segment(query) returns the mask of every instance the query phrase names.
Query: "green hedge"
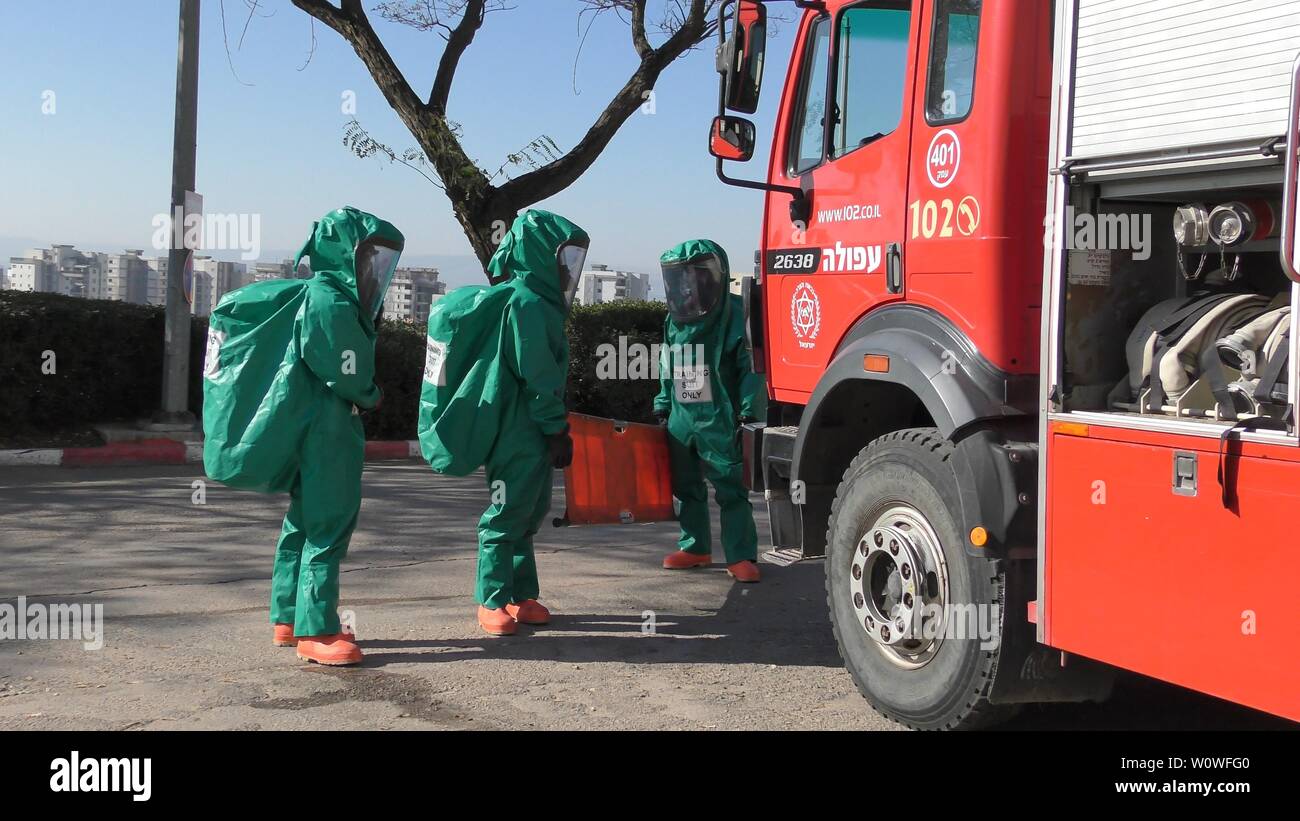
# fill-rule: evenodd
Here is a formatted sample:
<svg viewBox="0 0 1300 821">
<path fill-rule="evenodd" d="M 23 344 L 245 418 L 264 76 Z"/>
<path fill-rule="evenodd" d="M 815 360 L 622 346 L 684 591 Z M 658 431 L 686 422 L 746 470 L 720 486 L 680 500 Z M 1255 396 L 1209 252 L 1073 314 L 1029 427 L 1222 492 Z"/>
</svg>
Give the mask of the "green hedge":
<svg viewBox="0 0 1300 821">
<path fill-rule="evenodd" d="M 0 291 L 0 431 L 7 438 L 69 430 L 97 423 L 131 421 L 149 416 L 160 404 L 164 316 L 162 307 L 67 297 L 53 294 Z M 620 302 L 574 309 L 569 320 L 571 355 L 568 401 L 574 411 L 633 421 L 652 421 L 651 403 L 659 384 L 653 380 L 607 380 L 596 378 L 602 344 L 617 349 L 620 335 L 647 347 L 661 341 L 665 307 L 662 303 Z M 409 322 L 380 322 L 376 357 L 377 381 L 386 395 L 382 408 L 365 416 L 366 435 L 372 439 L 414 439 L 425 348 L 425 330 Z M 197 414 L 201 409 L 201 375 L 207 327 L 206 318 L 196 318 L 191 325 L 190 405 Z M 55 373 L 42 374 L 45 350 L 54 352 Z"/>
<path fill-rule="evenodd" d="M 652 403 L 660 382 L 647 378 L 601 379 L 597 371 L 603 356 L 620 350 L 620 337 L 626 337 L 625 351 L 634 351 L 637 344 L 648 357 L 651 346 L 662 344 L 666 306 L 663 302 L 621 301 L 590 306 L 576 306 L 571 312 L 568 325 L 570 348 L 570 368 L 567 396 L 570 409 L 582 413 L 634 422 L 653 422 Z M 624 355 L 624 376 L 628 378 L 633 363 Z"/>
<path fill-rule="evenodd" d="M 7 438 L 83 427 L 93 423 L 132 420 L 149 416 L 160 405 L 164 323 L 162 307 L 4 290 L 0 292 L 0 430 Z M 207 322 L 198 319 L 192 329 L 191 374 L 201 373 Z M 193 404 L 201 395 L 197 381 L 189 393 Z M 53 364 L 52 374 L 42 370 L 47 361 Z"/>
<path fill-rule="evenodd" d="M 385 395 L 379 410 L 364 415 L 363 419 L 367 438 L 373 440 L 410 440 L 416 438 L 418 407 L 426 354 L 426 333 L 424 328 L 407 321 L 385 320 L 380 322 L 376 350 L 376 380 Z"/>
</svg>

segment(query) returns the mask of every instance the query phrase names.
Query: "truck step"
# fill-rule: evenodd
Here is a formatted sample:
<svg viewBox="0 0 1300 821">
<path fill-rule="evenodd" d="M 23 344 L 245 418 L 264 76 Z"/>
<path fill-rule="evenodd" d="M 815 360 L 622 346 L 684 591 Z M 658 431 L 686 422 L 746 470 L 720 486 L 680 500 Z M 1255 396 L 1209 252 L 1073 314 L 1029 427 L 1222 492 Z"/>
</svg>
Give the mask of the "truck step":
<svg viewBox="0 0 1300 821">
<path fill-rule="evenodd" d="M 764 562 L 778 566 L 790 566 L 804 559 L 802 550 L 798 548 L 776 548 L 763 553 L 761 558 Z"/>
</svg>

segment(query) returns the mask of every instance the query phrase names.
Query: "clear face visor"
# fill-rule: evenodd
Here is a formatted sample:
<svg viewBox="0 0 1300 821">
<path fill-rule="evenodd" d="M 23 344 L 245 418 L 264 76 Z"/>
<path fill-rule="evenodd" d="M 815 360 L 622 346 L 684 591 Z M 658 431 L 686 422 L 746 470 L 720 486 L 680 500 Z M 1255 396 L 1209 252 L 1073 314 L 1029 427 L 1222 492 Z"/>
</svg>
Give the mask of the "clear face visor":
<svg viewBox="0 0 1300 821">
<path fill-rule="evenodd" d="M 359 297 L 362 309 L 372 316 L 377 317 L 381 311 L 386 292 L 391 282 L 402 253 L 401 249 L 372 242 L 367 242 L 358 247 L 356 254 L 356 271 Z"/>
<path fill-rule="evenodd" d="M 571 306 L 574 300 L 587 255 L 588 249 L 585 244 L 572 243 L 562 246 L 559 250 L 557 256 L 560 278 L 560 286 L 564 296 L 566 306 Z"/>
<path fill-rule="evenodd" d="M 684 263 L 667 264 L 662 266 L 664 284 L 669 313 L 675 321 L 690 323 L 703 318 L 718 304 L 726 286 L 720 261 L 714 256 L 694 259 Z"/>
</svg>

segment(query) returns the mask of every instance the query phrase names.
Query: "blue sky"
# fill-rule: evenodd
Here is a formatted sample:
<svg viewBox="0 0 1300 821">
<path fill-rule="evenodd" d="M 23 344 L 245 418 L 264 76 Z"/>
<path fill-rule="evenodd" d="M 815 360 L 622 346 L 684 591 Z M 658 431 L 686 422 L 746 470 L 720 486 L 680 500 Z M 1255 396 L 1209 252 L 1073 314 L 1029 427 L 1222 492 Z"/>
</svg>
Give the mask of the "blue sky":
<svg viewBox="0 0 1300 821">
<path fill-rule="evenodd" d="M 0 2 L 0 31 L 5 31 L 5 70 L 0 78 L 0 254 L 6 257 L 33 243 L 69 242 L 98 250 L 149 246 L 153 216 L 166 210 L 170 184 L 178 5 L 164 0 Z M 377 138 L 399 149 L 415 145 L 353 52 L 335 32 L 316 23 L 314 55 L 303 70 L 313 37 L 309 19 L 286 0 L 267 0 L 238 43 L 248 10 L 243 0 L 225 0 L 225 27 L 234 71 L 226 61 L 220 0 L 203 0 L 197 187 L 209 213 L 260 213 L 263 259 L 296 249 L 315 216 L 344 203 L 371 210 L 397 224 L 408 237 L 407 261 L 439 261 L 454 284 L 475 281 L 467 244 L 441 191 L 409 169 L 376 159 L 359 160 L 343 146 L 343 92 L 355 92 L 358 119 Z M 564 213 L 593 236 L 590 260 L 658 274 L 657 254 L 682 239 L 708 235 L 722 242 L 740 270 L 748 270 L 760 231 L 761 195 L 718 183 L 704 140 L 718 94 L 711 45 L 683 57 L 660 77 L 653 115 L 635 114 L 581 181 L 540 206 Z M 613 16 L 593 25 L 580 55 L 576 0 L 515 0 L 515 9 L 491 15 L 461 64 L 448 115 L 463 126 L 465 146 L 480 165 L 493 168 L 534 137 L 548 134 L 565 150 L 575 143 L 636 65 L 626 26 Z M 427 96 L 442 44 L 439 36 L 386 23 L 372 13 L 374 24 L 418 95 Z M 756 160 L 732 173 L 761 177 L 793 28 L 787 23 L 771 38 Z M 42 113 L 46 92 L 53 92 L 54 114 Z"/>
</svg>

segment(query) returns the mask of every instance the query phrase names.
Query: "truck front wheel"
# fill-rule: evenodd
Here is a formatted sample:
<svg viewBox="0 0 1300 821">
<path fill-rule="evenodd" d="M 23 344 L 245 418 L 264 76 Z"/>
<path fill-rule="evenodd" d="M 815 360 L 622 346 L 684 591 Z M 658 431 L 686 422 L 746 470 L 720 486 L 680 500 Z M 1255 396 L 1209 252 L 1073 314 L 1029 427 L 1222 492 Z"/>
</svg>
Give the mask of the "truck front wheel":
<svg viewBox="0 0 1300 821">
<path fill-rule="evenodd" d="M 860 452 L 845 473 L 832 507 L 827 534 L 826 583 L 830 617 L 840 654 L 859 691 L 883 716 L 917 729 L 969 729 L 1005 719 L 1011 710 L 987 702 L 1002 642 L 1005 579 L 996 561 L 968 556 L 952 505 L 958 497 L 957 477 L 951 466 L 952 444 L 931 427 L 897 431 L 878 438 Z"/>
</svg>

